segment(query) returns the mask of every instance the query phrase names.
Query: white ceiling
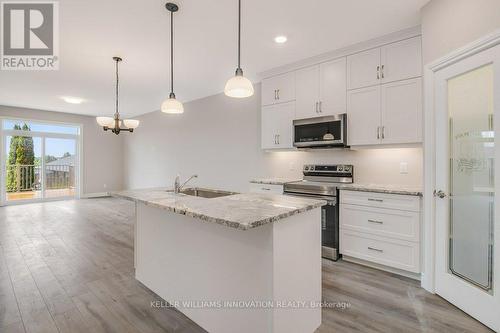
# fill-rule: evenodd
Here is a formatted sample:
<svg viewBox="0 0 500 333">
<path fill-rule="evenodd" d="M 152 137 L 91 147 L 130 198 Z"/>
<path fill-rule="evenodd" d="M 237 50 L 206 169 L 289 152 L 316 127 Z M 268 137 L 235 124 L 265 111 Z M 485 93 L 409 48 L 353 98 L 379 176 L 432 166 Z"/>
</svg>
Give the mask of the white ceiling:
<svg viewBox="0 0 500 333">
<path fill-rule="evenodd" d="M 90 115 L 112 115 L 114 102 L 114 64 L 111 58 L 116 54 L 125 58 L 121 66 L 121 114 L 128 117 L 158 110 L 162 101 L 169 94 L 169 15 L 164 6 L 165 0 L 60 0 L 60 71 L 0 71 L 0 104 Z M 242 67 L 249 78 L 255 81 L 259 72 L 420 24 L 419 10 L 429 0 L 242 0 Z M 175 91 L 178 99 L 184 102 L 221 92 L 227 79 L 233 75 L 236 67 L 237 19 L 237 0 L 179 0 L 180 11 L 175 14 Z M 84 98 L 85 102 L 79 105 L 66 104 L 59 96 L 72 96 Z M 280 34 L 287 35 L 288 43 L 281 45 L 275 44 L 273 38 Z"/>
</svg>

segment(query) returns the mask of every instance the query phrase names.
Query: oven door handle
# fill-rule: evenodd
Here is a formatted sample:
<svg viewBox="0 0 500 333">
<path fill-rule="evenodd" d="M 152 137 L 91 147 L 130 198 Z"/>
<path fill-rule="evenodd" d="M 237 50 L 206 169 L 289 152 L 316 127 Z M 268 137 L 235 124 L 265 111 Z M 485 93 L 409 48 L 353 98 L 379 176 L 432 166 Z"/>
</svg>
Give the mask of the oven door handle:
<svg viewBox="0 0 500 333">
<path fill-rule="evenodd" d="M 307 194 L 288 192 L 284 192 L 284 195 L 292 196 L 297 197 L 302 197 L 321 200 L 325 200 L 327 201 L 327 205 L 335 206 L 337 203 L 337 199 L 335 196 L 334 198 L 325 196 L 311 194 Z"/>
</svg>

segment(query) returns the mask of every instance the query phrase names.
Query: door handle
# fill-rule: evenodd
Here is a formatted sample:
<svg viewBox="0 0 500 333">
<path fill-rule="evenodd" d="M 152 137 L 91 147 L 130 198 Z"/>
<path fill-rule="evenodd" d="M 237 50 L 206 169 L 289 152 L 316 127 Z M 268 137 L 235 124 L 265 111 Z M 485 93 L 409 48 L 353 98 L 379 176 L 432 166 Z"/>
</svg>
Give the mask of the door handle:
<svg viewBox="0 0 500 333">
<path fill-rule="evenodd" d="M 318 110 L 318 102 L 315 102 L 315 109 L 316 113 L 320 112 Z"/>
<path fill-rule="evenodd" d="M 434 190 L 433 194 L 434 194 L 435 197 L 441 198 L 441 199 L 446 197 L 447 195 L 444 191 L 440 190 Z"/>
<path fill-rule="evenodd" d="M 382 65 L 381 68 L 381 77 L 383 80 L 384 76 L 384 65 Z"/>
<path fill-rule="evenodd" d="M 381 137 L 383 139 L 385 139 L 385 126 L 382 126 L 381 129 L 382 132 Z"/>
<path fill-rule="evenodd" d="M 379 199 L 369 198 L 366 200 L 371 201 L 378 202 L 382 203 L 383 201 L 383 199 Z"/>
<path fill-rule="evenodd" d="M 277 98 L 279 101 L 280 97 L 280 89 L 277 89 Z"/>
<path fill-rule="evenodd" d="M 383 221 L 374 220 L 370 219 L 368 219 L 368 222 L 373 223 L 379 224 L 383 224 Z"/>
<path fill-rule="evenodd" d="M 277 91 L 275 88 L 274 93 L 274 100 L 277 100 Z"/>
<path fill-rule="evenodd" d="M 322 101 L 319 101 L 319 112 L 322 113 Z"/>
<path fill-rule="evenodd" d="M 277 138 L 277 143 L 279 146 L 280 142 L 280 136 L 278 133 Z"/>
<path fill-rule="evenodd" d="M 380 66 L 377 66 L 377 80 L 381 79 L 380 78 Z"/>
<path fill-rule="evenodd" d="M 380 139 L 380 126 L 378 126 L 377 129 L 377 139 Z"/>
</svg>

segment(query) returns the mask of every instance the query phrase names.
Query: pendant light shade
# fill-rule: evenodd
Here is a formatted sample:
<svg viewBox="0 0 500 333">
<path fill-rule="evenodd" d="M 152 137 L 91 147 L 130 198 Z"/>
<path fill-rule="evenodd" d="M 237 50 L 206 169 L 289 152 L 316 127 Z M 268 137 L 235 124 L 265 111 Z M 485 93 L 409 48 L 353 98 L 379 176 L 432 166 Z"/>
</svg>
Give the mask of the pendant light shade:
<svg viewBox="0 0 500 333">
<path fill-rule="evenodd" d="M 166 99 L 162 104 L 161 107 L 161 111 L 165 113 L 176 114 L 180 114 L 184 112 L 183 106 L 181 102 L 177 100 L 174 95 L 174 97 Z"/>
<path fill-rule="evenodd" d="M 164 100 L 161 106 L 161 111 L 165 113 L 172 114 L 183 114 L 184 110 L 182 103 L 176 99 L 173 89 L 173 54 L 174 56 L 173 49 L 173 13 L 178 11 L 179 9 L 178 5 L 171 3 L 167 3 L 166 8 L 170 13 L 171 20 L 170 43 L 171 41 L 170 49 L 171 53 L 170 54 L 170 59 L 171 87 L 171 91 L 168 99 Z"/>
<path fill-rule="evenodd" d="M 224 92 L 227 96 L 235 98 L 244 98 L 252 96 L 254 94 L 254 90 L 251 81 L 243 76 L 243 71 L 240 66 L 241 54 L 241 0 L 238 0 L 238 66 L 234 77 L 230 78 L 227 82 L 225 86 Z"/>
</svg>

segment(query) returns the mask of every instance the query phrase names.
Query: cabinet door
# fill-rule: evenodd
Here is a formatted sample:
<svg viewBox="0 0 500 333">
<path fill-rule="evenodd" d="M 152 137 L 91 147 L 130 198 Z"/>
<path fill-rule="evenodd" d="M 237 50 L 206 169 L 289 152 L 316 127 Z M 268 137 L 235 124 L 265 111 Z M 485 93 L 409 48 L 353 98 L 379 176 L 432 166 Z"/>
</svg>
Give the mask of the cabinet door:
<svg viewBox="0 0 500 333">
<path fill-rule="evenodd" d="M 288 149 L 293 148 L 293 120 L 295 116 L 295 102 L 290 102 L 288 103 L 280 104 L 274 106 L 276 111 L 277 118 L 276 122 L 277 134 L 277 148 L 282 149 Z"/>
<path fill-rule="evenodd" d="M 385 84 L 381 86 L 381 118 L 382 132 L 381 130 L 382 143 L 386 144 L 401 143 L 414 143 L 422 141 L 422 86 L 421 79 L 419 78 Z"/>
<path fill-rule="evenodd" d="M 343 58 L 320 64 L 320 106 L 319 108 L 321 115 L 332 115 L 344 113 L 346 112 L 346 58 Z"/>
<path fill-rule="evenodd" d="M 380 143 L 380 135 L 379 130 L 381 118 L 380 111 L 380 86 L 376 85 L 371 87 L 348 91 L 348 104 L 347 111 L 348 133 L 348 145 L 367 145 Z"/>
<path fill-rule="evenodd" d="M 296 119 L 309 118 L 320 116 L 318 103 L 319 101 L 319 65 L 312 66 L 295 71 L 296 83 Z"/>
<path fill-rule="evenodd" d="M 381 82 L 386 83 L 418 77 L 422 75 L 422 65 L 421 42 L 421 37 L 415 37 L 409 39 L 387 45 L 381 48 Z"/>
<path fill-rule="evenodd" d="M 261 112 L 261 149 L 272 149 L 276 148 L 277 144 L 277 130 L 276 126 L 277 122 L 277 117 L 275 108 L 274 104 L 269 106 L 263 106 Z"/>
<path fill-rule="evenodd" d="M 295 99 L 295 74 L 291 72 L 264 79 L 262 82 L 262 105 L 270 105 L 279 103 L 283 103 L 291 101 Z"/>
<path fill-rule="evenodd" d="M 267 106 L 262 107 L 261 140 L 261 145 L 262 149 L 284 149 L 293 148 L 293 136 L 292 132 L 293 128 L 293 120 L 295 111 L 294 106 L 294 102 L 288 102 L 290 103 L 285 103 Z"/>
<path fill-rule="evenodd" d="M 348 89 L 355 89 L 380 84 L 380 48 L 370 49 L 347 57 L 347 77 Z"/>
</svg>

